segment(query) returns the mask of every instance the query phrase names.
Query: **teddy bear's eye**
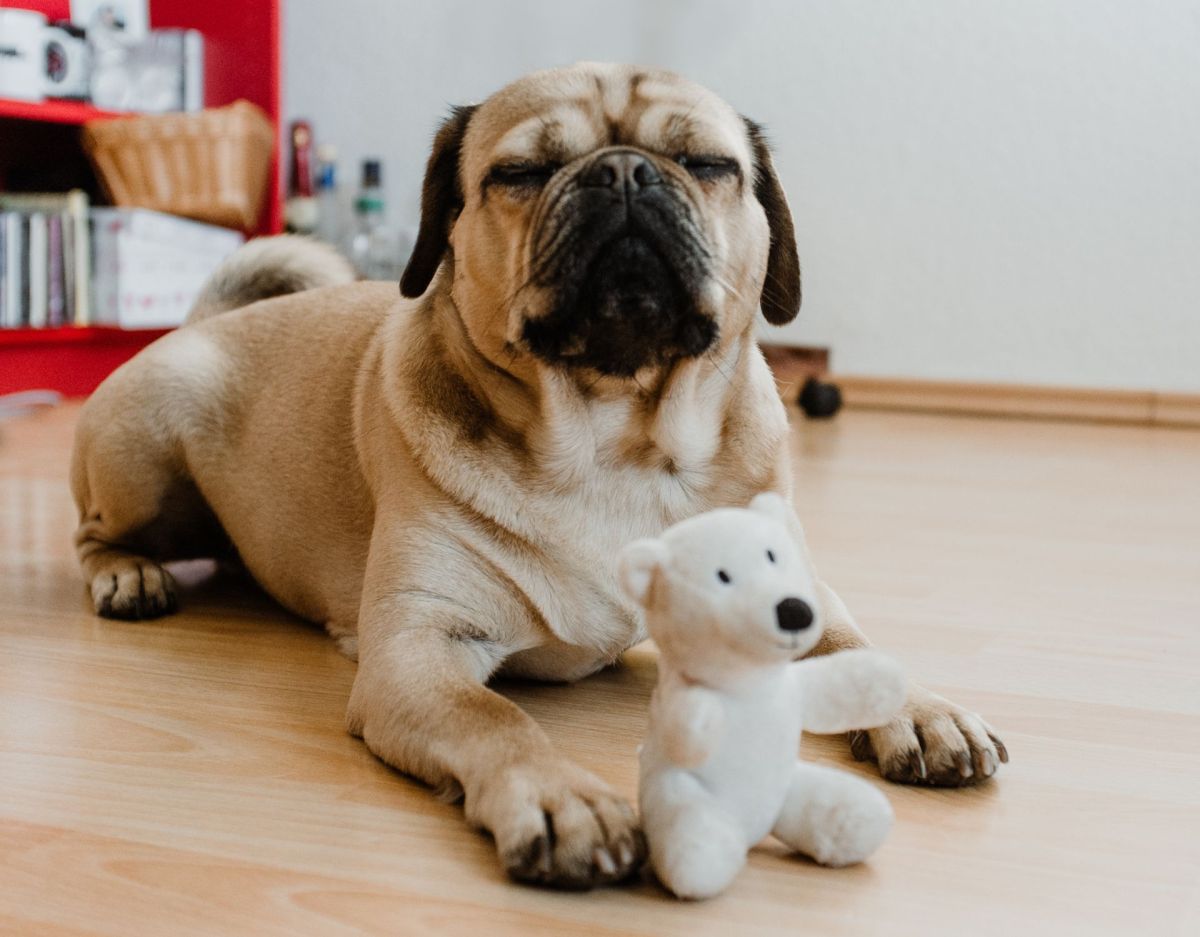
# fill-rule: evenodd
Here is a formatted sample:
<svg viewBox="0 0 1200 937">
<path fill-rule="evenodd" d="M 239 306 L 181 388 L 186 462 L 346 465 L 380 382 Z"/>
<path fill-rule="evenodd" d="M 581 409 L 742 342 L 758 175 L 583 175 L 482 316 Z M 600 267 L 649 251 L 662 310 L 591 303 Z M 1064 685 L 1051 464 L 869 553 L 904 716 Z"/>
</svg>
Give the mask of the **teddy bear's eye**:
<svg viewBox="0 0 1200 937">
<path fill-rule="evenodd" d="M 720 581 L 725 584 L 729 584 L 732 580 L 729 574 L 723 569 L 719 569 L 717 572 L 717 576 Z"/>
<path fill-rule="evenodd" d="M 766 555 L 770 563 L 774 564 L 776 562 L 776 558 L 774 552 L 769 549 L 766 551 Z"/>
</svg>

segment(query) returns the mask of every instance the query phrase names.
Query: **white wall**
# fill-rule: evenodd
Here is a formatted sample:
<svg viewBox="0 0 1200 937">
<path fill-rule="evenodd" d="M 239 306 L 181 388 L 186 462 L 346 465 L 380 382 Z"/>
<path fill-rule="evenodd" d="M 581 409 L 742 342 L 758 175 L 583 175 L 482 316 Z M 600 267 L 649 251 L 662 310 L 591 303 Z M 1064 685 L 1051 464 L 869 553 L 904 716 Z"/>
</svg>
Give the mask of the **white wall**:
<svg viewBox="0 0 1200 937">
<path fill-rule="evenodd" d="M 290 118 L 312 118 L 317 141 L 338 145 L 343 181 L 356 189 L 363 157 L 381 156 L 391 219 L 416 227 L 422 174 L 436 126 L 454 104 L 477 102 L 507 82 L 538 68 L 589 58 L 628 61 L 646 58 L 640 30 L 630 27 L 643 3 L 638 0 L 501 0 L 284 0 L 284 113 Z"/>
<path fill-rule="evenodd" d="M 287 0 L 285 35 L 287 113 L 312 117 L 319 137 L 339 143 L 348 165 L 369 154 L 383 154 L 393 214 L 414 221 L 422 166 L 434 125 L 449 104 L 479 99 L 508 79 L 532 68 L 587 58 L 633 60 L 676 68 L 710 86 L 769 127 L 796 218 L 806 282 L 805 307 L 798 322 L 777 335 L 798 343 L 830 345 L 841 373 L 1200 391 L 1200 4 L 1186 0 L 858 0 L 590 0 L 572 3 L 357 0 Z"/>
</svg>

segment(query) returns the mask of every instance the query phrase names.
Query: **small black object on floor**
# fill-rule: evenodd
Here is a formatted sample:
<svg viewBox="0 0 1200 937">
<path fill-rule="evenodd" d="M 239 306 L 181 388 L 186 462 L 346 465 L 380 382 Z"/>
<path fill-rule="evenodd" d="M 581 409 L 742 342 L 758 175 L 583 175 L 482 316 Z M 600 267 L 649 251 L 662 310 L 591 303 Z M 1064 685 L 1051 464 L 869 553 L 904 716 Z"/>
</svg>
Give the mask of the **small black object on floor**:
<svg viewBox="0 0 1200 937">
<path fill-rule="evenodd" d="M 814 377 L 809 377 L 804 384 L 798 399 L 798 404 L 806 415 L 810 418 L 831 418 L 842 408 L 842 397 L 840 389 L 834 384 L 823 382 Z"/>
</svg>

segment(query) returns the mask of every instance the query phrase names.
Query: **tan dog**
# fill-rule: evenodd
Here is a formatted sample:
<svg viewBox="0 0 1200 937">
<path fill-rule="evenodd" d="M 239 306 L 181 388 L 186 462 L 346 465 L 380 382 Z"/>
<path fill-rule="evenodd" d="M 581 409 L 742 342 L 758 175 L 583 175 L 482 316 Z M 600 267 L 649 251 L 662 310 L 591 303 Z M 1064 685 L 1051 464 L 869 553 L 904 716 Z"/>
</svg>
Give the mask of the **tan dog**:
<svg viewBox="0 0 1200 937">
<path fill-rule="evenodd" d="M 136 619 L 171 611 L 175 589 L 161 561 L 192 556 L 236 556 L 282 605 L 324 626 L 359 663 L 347 723 L 382 760 L 439 788 L 463 791 L 468 818 L 492 832 L 504 867 L 520 879 L 579 886 L 622 879 L 638 866 L 644 850 L 633 811 L 600 781 L 557 754 L 533 719 L 485 685 L 495 672 L 572 681 L 611 663 L 643 634 L 640 618 L 616 587 L 617 548 L 714 506 L 745 504 L 763 489 L 791 495 L 785 410 L 753 337 L 758 310 L 777 325 L 796 315 L 801 289 L 791 218 L 761 133 L 715 95 L 672 74 L 589 64 L 531 75 L 447 119 L 437 135 L 426 178 L 419 240 L 396 297 L 394 284 L 353 284 L 344 262 L 309 242 L 281 239 L 251 243 L 214 278 L 191 325 L 157 342 L 113 375 L 85 405 L 71 475 L 82 518 L 76 543 L 98 613 Z M 915 686 L 903 717 L 856 740 L 856 754 L 875 757 L 890 778 L 956 785 L 991 775 L 1005 750 L 979 718 Z M 833 591 L 820 587 L 827 629 L 817 653 L 866 643 Z"/>
</svg>

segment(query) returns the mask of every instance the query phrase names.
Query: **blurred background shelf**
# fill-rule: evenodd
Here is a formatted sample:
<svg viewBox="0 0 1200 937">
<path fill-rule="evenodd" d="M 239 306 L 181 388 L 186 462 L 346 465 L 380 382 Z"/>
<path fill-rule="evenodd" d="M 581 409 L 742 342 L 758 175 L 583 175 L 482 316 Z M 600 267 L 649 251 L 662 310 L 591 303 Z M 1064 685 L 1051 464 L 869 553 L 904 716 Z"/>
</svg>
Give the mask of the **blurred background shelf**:
<svg viewBox="0 0 1200 937">
<path fill-rule="evenodd" d="M 280 0 L 149 0 L 150 25 L 154 28 L 186 28 L 199 30 L 205 37 L 205 107 L 221 107 L 243 98 L 264 110 L 275 129 L 276 153 L 272 161 L 269 192 L 257 227 L 249 234 L 270 234 L 282 231 L 283 221 L 279 151 L 281 103 Z M 81 147 L 80 128 L 89 120 L 117 117 L 122 114 L 71 101 L 28 102 L 0 98 L 0 190 L 53 192 L 82 187 L 98 204 L 104 204 L 103 193 Z M 123 330 L 104 327 L 68 328 L 39 330 L 23 329 L 0 330 L 0 393 L 31 389 L 52 389 L 73 397 L 88 394 L 113 370 L 165 330 Z M 38 10 L 52 20 L 69 17 L 69 0 L 16 0 L 1 5 Z"/>
<path fill-rule="evenodd" d="M 281 114 L 280 0 L 149 0 L 150 27 L 196 29 L 205 38 L 205 107 L 220 107 L 242 99 L 254 103 L 265 112 L 275 128 L 278 142 Z M 90 120 L 123 116 L 81 102 L 52 100 L 31 102 L 0 98 L 0 189 L 15 191 L 59 191 L 80 186 L 96 197 L 100 190 L 81 148 L 78 128 Z M 282 192 L 278 154 L 272 165 L 270 195 L 255 233 L 275 233 L 282 230 Z M 15 0 L 2 5 L 37 10 L 52 20 L 69 18 L 69 0 Z"/>
<path fill-rule="evenodd" d="M 170 331 L 163 329 L 129 330 L 100 326 L 46 329 L 0 329 L 0 394 L 32 389 L 54 390 L 67 396 L 87 395 L 110 373 L 148 344 Z"/>
<path fill-rule="evenodd" d="M 90 120 L 123 116 L 124 112 L 104 110 L 83 102 L 49 100 L 41 102 L 32 102 L 0 98 L 0 119 L 7 119 L 79 126 Z"/>
</svg>

